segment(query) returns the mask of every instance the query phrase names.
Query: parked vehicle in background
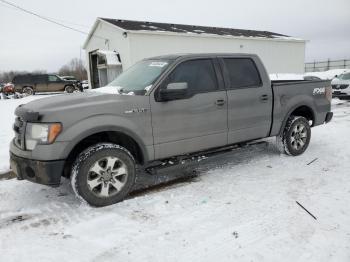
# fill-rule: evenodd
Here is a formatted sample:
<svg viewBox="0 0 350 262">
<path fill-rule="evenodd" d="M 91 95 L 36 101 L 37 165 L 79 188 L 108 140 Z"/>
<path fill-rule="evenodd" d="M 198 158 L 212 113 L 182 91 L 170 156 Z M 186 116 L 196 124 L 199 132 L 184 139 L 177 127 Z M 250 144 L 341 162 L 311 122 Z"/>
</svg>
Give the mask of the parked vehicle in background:
<svg viewBox="0 0 350 262">
<path fill-rule="evenodd" d="M 340 75 L 333 79 L 331 83 L 333 91 L 333 95 L 334 97 L 338 97 L 341 99 L 350 99 L 350 71 L 349 73 L 345 73 Z"/>
<path fill-rule="evenodd" d="M 8 84 L 4 84 L 1 91 L 6 95 L 13 94 L 15 93 L 15 89 L 13 84 L 11 83 L 6 83 Z"/>
<path fill-rule="evenodd" d="M 77 88 L 76 82 L 71 80 L 66 80 L 56 75 L 52 74 L 28 74 L 24 75 L 19 75 L 15 76 L 12 82 L 14 84 L 16 92 L 20 92 L 28 95 L 32 95 L 36 92 L 53 92 L 64 91 L 68 93 L 73 93 Z"/>
<path fill-rule="evenodd" d="M 73 81 L 75 81 L 77 89 L 79 89 L 79 91 L 83 92 L 83 88 L 84 89 L 81 81 L 76 79 L 74 76 L 62 76 L 60 77 L 66 80 Z"/>
<path fill-rule="evenodd" d="M 81 81 L 81 82 L 83 89 L 88 89 L 89 87 L 89 85 L 88 80 L 85 80 Z"/>
<path fill-rule="evenodd" d="M 131 191 L 139 186 L 140 181 L 154 178 L 154 181 L 162 181 L 174 170 L 180 171 L 197 164 L 203 157 L 230 151 L 235 145 L 262 138 L 276 136 L 285 154 L 296 156 L 302 154 L 308 147 L 311 137 L 311 128 L 329 122 L 332 118 L 331 105 L 332 93 L 330 81 L 281 80 L 271 82 L 266 70 L 258 56 L 246 54 L 193 54 L 162 56 L 143 60 L 124 72 L 107 86 L 88 93 L 83 93 L 72 96 L 59 96 L 38 100 L 18 107 L 15 112 L 17 117 L 14 125 L 15 137 L 10 145 L 11 159 L 11 166 L 18 178 L 51 186 L 60 186 L 61 176 L 70 177 L 73 189 L 80 198 L 95 206 L 106 206 L 122 200 Z"/>
</svg>

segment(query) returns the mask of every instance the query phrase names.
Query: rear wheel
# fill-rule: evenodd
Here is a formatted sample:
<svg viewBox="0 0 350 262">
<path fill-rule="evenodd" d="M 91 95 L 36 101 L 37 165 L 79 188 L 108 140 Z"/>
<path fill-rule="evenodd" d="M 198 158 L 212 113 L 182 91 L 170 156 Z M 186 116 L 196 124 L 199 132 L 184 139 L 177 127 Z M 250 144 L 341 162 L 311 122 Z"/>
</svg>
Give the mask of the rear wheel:
<svg viewBox="0 0 350 262">
<path fill-rule="evenodd" d="M 23 87 L 22 92 L 24 94 L 29 96 L 34 94 L 34 89 L 31 87 Z"/>
<path fill-rule="evenodd" d="M 306 118 L 299 116 L 291 116 L 288 120 L 283 132 L 281 136 L 277 137 L 280 142 L 283 150 L 286 154 L 296 156 L 302 154 L 307 148 L 310 142 L 311 136 L 311 129 L 308 121 Z"/>
<path fill-rule="evenodd" d="M 131 190 L 135 182 L 136 173 L 135 168 L 135 163 L 134 159 L 128 150 L 118 145 L 109 143 L 99 143 L 87 149 L 80 154 L 76 160 L 72 168 L 71 180 L 71 184 L 76 195 L 91 205 L 99 207 L 114 204 L 123 200 Z"/>
</svg>

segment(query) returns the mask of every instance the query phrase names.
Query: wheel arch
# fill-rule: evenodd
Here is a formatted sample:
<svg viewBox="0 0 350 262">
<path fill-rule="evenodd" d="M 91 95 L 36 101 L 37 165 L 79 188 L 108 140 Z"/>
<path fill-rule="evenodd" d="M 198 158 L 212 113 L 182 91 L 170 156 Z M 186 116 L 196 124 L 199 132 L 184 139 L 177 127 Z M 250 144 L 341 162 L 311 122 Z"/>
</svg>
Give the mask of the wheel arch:
<svg viewBox="0 0 350 262">
<path fill-rule="evenodd" d="M 305 117 L 308 121 L 312 121 L 311 127 L 315 124 L 316 114 L 315 116 L 315 111 L 312 106 L 311 106 L 307 104 L 298 104 L 289 110 L 284 119 L 279 133 L 280 134 L 282 133 L 286 125 L 288 120 L 292 115 L 296 116 L 300 116 Z"/>
<path fill-rule="evenodd" d="M 101 127 L 97 127 L 87 130 L 74 139 L 64 151 L 64 155 L 66 155 L 66 163 L 64 172 L 64 176 L 68 177 L 70 173 L 71 166 L 76 158 L 79 154 L 81 152 L 90 146 L 102 142 L 109 142 L 117 144 L 125 148 L 132 154 L 135 159 L 136 163 L 141 165 L 147 162 L 149 158 L 148 153 L 145 146 L 140 138 L 131 131 L 125 129 L 120 127 L 110 126 L 105 126 Z"/>
<path fill-rule="evenodd" d="M 22 93 L 24 88 L 29 88 L 33 89 L 34 93 L 35 92 L 35 88 L 34 85 L 25 85 L 21 86 L 21 88 Z"/>
</svg>

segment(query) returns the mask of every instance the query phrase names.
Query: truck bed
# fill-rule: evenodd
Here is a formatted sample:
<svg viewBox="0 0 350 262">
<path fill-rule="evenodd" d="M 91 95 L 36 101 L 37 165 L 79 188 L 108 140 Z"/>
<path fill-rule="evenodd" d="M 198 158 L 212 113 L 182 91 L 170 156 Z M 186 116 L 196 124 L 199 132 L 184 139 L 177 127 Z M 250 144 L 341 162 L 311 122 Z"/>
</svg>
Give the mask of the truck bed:
<svg viewBox="0 0 350 262">
<path fill-rule="evenodd" d="M 272 109 L 272 117 L 273 121 L 270 134 L 272 136 L 278 135 L 285 120 L 285 116 L 287 116 L 301 105 L 309 107 L 312 111 L 314 120 L 312 126 L 323 124 L 325 121 L 326 115 L 330 110 L 330 101 L 327 100 L 325 93 L 326 87 L 330 87 L 330 81 L 326 80 L 277 80 L 275 81 L 271 81 L 272 90 L 274 99 Z"/>
</svg>

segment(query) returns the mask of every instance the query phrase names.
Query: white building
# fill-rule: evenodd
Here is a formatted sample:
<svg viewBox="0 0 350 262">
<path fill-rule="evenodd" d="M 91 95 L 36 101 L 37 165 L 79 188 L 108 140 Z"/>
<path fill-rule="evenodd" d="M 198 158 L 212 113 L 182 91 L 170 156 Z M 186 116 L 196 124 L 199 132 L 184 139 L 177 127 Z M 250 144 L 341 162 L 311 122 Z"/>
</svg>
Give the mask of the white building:
<svg viewBox="0 0 350 262">
<path fill-rule="evenodd" d="M 89 81 L 92 88 L 103 86 L 110 82 L 121 72 L 143 58 L 168 54 L 183 53 L 208 53 L 212 52 L 239 53 L 251 53 L 258 54 L 263 61 L 269 73 L 304 73 L 305 40 L 295 38 L 271 32 L 200 26 L 135 21 L 98 18 L 94 24 L 83 46 L 87 54 Z"/>
</svg>

